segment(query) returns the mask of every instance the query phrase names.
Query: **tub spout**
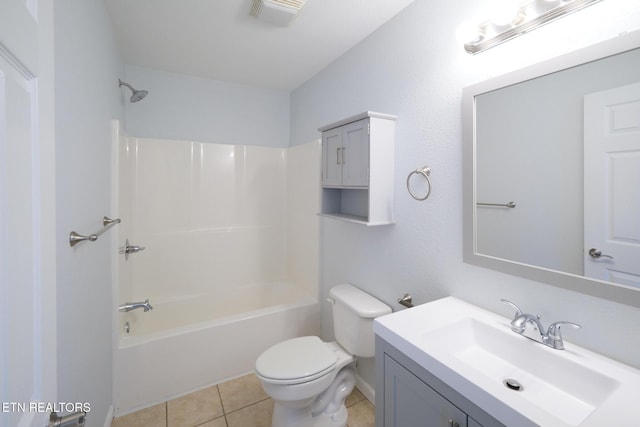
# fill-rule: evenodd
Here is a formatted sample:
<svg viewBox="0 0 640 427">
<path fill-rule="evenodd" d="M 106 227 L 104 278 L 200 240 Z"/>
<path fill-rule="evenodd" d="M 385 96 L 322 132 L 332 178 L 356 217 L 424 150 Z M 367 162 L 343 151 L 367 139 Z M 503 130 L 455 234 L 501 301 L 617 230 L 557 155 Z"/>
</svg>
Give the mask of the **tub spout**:
<svg viewBox="0 0 640 427">
<path fill-rule="evenodd" d="M 127 302 L 119 306 L 117 310 L 127 312 L 137 309 L 142 308 L 146 313 L 154 308 L 149 304 L 149 299 L 147 299 L 143 302 L 132 302 L 134 303 Z"/>
</svg>

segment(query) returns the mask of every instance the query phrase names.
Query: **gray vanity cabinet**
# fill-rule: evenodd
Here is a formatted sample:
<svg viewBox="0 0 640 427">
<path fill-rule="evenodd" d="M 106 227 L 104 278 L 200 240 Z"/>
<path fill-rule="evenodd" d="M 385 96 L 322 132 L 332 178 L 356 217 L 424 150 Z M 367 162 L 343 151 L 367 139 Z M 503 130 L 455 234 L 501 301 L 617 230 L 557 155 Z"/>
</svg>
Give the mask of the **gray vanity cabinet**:
<svg viewBox="0 0 640 427">
<path fill-rule="evenodd" d="M 505 427 L 502 424 L 429 372 L 380 337 L 376 336 L 376 427 Z"/>
<path fill-rule="evenodd" d="M 385 355 L 384 364 L 385 386 L 384 390 L 385 398 L 384 427 L 422 426 L 467 427 L 467 415 L 443 397 L 388 355 Z"/>
</svg>

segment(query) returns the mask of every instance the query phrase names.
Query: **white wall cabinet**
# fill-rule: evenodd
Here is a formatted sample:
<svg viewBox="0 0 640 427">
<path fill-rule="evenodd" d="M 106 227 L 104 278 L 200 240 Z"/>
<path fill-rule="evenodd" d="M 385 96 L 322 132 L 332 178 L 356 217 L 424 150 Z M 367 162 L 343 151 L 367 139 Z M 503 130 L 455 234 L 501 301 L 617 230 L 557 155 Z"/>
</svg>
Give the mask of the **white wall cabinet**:
<svg viewBox="0 0 640 427">
<path fill-rule="evenodd" d="M 332 187 L 339 188 L 344 187 L 367 188 L 369 183 L 369 119 L 367 118 L 335 128 L 323 132 L 323 172 L 322 181 L 323 187 Z"/>
<path fill-rule="evenodd" d="M 396 116 L 372 112 L 367 112 L 318 128 L 322 133 L 322 192 L 321 215 L 368 225 L 393 224 L 394 204 L 395 123 Z"/>
</svg>

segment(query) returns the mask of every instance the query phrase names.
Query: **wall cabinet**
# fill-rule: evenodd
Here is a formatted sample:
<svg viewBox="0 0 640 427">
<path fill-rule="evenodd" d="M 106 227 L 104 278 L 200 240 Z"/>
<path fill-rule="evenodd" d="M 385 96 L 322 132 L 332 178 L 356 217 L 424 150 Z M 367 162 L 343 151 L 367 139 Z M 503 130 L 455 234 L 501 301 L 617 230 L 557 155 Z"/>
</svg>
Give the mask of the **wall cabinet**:
<svg viewBox="0 0 640 427">
<path fill-rule="evenodd" d="M 417 427 L 421 426 L 438 427 L 504 427 L 502 424 L 403 354 L 397 349 L 380 338 L 376 336 L 376 427 Z"/>
<path fill-rule="evenodd" d="M 330 129 L 323 133 L 323 172 L 322 183 L 324 187 L 334 187 L 339 188 L 358 187 L 367 188 L 369 183 L 369 119 L 367 118 L 336 128 Z"/>
<path fill-rule="evenodd" d="M 393 224 L 394 200 L 395 127 L 396 116 L 372 112 L 367 112 L 318 128 L 322 133 L 322 188 L 321 215 L 369 225 Z"/>
</svg>

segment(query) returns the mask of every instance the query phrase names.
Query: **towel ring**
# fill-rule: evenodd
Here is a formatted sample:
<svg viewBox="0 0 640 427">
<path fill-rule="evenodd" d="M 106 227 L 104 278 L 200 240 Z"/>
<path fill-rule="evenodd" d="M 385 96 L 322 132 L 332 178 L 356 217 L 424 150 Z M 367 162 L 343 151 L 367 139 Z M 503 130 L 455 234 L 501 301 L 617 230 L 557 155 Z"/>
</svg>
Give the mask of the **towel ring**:
<svg viewBox="0 0 640 427">
<path fill-rule="evenodd" d="M 427 199 L 430 195 L 432 186 L 430 178 L 430 173 L 431 171 L 429 167 L 425 166 L 412 172 L 411 171 L 407 178 L 407 189 L 410 195 L 415 199 L 419 201 L 423 201 Z M 411 190 L 410 185 L 410 179 L 414 174 L 418 174 L 423 176 L 426 180 L 428 184 L 428 190 L 427 194 L 423 197 L 419 197 L 414 194 Z"/>
</svg>

